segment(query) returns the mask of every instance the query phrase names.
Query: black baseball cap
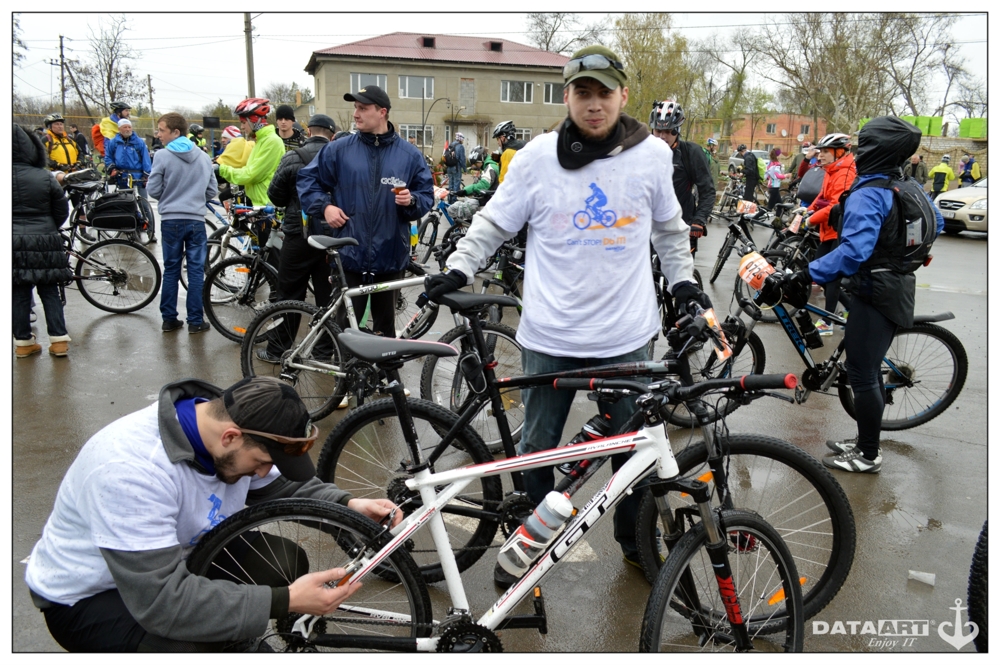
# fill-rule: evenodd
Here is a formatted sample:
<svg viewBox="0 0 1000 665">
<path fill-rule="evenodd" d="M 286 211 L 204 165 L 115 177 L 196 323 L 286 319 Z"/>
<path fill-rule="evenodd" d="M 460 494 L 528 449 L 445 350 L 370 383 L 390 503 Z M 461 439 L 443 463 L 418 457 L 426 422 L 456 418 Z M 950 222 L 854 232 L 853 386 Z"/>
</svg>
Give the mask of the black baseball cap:
<svg viewBox="0 0 1000 665">
<path fill-rule="evenodd" d="M 279 105 L 276 110 L 276 119 L 282 119 L 295 120 L 294 109 L 289 105 Z"/>
<path fill-rule="evenodd" d="M 237 426 L 255 432 L 248 435 L 265 446 L 274 464 L 284 477 L 292 481 L 306 481 L 315 476 L 315 468 L 309 455 L 304 452 L 289 453 L 289 448 L 295 448 L 261 434 L 267 434 L 303 441 L 318 434 L 306 407 L 291 386 L 273 377 L 248 377 L 232 385 L 223 392 L 224 408 Z"/>
<path fill-rule="evenodd" d="M 308 119 L 307 126 L 310 127 L 321 127 L 330 131 L 331 132 L 337 132 L 334 121 L 328 116 L 324 114 L 315 114 Z"/>
<path fill-rule="evenodd" d="M 368 85 L 357 92 L 353 94 L 349 93 L 344 93 L 344 101 L 357 102 L 364 104 L 374 104 L 382 108 L 391 109 L 391 102 L 386 92 L 376 85 Z"/>
</svg>

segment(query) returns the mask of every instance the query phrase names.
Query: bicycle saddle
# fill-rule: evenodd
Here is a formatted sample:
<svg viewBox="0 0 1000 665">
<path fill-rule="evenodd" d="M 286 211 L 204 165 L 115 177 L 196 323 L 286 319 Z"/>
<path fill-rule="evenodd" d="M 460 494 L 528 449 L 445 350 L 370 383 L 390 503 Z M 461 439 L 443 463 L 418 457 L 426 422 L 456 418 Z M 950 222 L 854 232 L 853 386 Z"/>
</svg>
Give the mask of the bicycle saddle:
<svg viewBox="0 0 1000 665">
<path fill-rule="evenodd" d="M 493 305 L 504 307 L 515 307 L 519 304 L 515 298 L 508 296 L 485 294 L 478 294 L 460 291 L 454 291 L 438 297 L 439 305 L 444 305 L 455 311 L 469 311 Z"/>
<path fill-rule="evenodd" d="M 321 235 L 311 235 L 308 239 L 308 243 L 315 248 L 319 249 L 328 250 L 344 246 L 355 246 L 359 244 L 357 240 L 349 237 L 341 238 L 337 238 Z"/>
<path fill-rule="evenodd" d="M 348 329 L 337 335 L 337 340 L 347 352 L 363 360 L 374 363 L 383 362 L 389 360 L 407 360 L 423 356 L 431 355 L 439 357 L 449 357 L 458 355 L 458 351 L 453 347 L 445 343 L 410 340 L 403 340 L 395 338 L 387 338 L 358 331 L 354 329 Z"/>
</svg>

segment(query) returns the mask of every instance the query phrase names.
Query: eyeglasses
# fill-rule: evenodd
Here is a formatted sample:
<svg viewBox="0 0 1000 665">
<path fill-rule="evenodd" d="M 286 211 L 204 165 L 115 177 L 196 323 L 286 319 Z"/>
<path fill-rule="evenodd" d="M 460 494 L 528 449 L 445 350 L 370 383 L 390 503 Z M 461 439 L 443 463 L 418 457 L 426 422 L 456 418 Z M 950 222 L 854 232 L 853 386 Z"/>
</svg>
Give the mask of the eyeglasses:
<svg viewBox="0 0 1000 665">
<path fill-rule="evenodd" d="M 622 63 L 617 61 L 611 60 L 605 56 L 600 54 L 592 54 L 568 61 L 563 70 L 564 79 L 568 79 L 581 71 L 588 71 L 609 69 L 613 68 L 624 72 L 624 67 Z"/>
<path fill-rule="evenodd" d="M 310 424 L 310 435 L 307 437 L 287 437 L 269 433 L 240 428 L 242 433 L 255 435 L 272 440 L 283 446 L 285 453 L 292 456 L 301 456 L 310 450 L 319 436 L 319 428 L 314 424 Z"/>
</svg>

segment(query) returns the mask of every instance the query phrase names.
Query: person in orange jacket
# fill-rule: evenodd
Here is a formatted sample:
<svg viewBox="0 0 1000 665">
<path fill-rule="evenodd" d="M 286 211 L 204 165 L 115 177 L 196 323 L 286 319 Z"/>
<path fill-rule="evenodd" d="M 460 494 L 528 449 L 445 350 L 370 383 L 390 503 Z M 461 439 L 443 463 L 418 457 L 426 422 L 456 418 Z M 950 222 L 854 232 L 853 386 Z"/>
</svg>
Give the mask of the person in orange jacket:
<svg viewBox="0 0 1000 665">
<path fill-rule="evenodd" d="M 829 225 L 829 218 L 832 207 L 839 202 L 841 194 L 848 190 L 856 178 L 857 172 L 854 156 L 850 151 L 850 138 L 847 134 L 835 133 L 824 136 L 816 145 L 820 152 L 819 161 L 826 173 L 820 193 L 807 209 L 810 213 L 809 224 L 819 227 L 820 244 L 815 255 L 817 259 L 833 251 L 839 243 L 838 236 L 839 230 Z M 833 312 L 839 301 L 846 309 L 850 302 L 840 289 L 840 278 L 823 285 L 825 294 L 825 310 Z M 824 336 L 833 334 L 831 320 L 822 319 L 816 323 L 817 330 Z"/>
</svg>

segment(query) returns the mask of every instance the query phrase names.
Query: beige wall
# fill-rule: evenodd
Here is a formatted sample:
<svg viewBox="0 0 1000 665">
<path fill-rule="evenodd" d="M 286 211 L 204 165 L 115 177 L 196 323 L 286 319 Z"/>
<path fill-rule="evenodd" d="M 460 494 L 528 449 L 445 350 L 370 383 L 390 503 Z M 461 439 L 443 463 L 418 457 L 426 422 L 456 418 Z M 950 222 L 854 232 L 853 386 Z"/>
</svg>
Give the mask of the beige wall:
<svg viewBox="0 0 1000 665">
<path fill-rule="evenodd" d="M 342 122 L 349 129 L 353 105 L 343 100 L 343 94 L 350 91 L 350 73 L 355 72 L 387 75 L 386 90 L 392 103 L 389 119 L 396 125 L 421 125 L 421 98 L 399 98 L 399 76 L 432 76 L 434 80 L 434 98 L 424 100 L 423 113 L 430 111 L 426 124 L 434 126 L 434 147 L 443 147 L 446 124 L 450 123 L 454 110 L 459 131 L 466 135 L 466 145 L 470 148 L 478 144 L 496 146 L 491 136 L 493 127 L 502 120 L 512 120 L 518 129 L 530 129 L 533 137 L 554 126 L 567 115 L 560 94 L 556 104 L 544 104 L 545 83 L 563 84 L 561 71 L 552 69 L 504 67 L 500 68 L 477 65 L 461 65 L 367 59 L 360 61 L 344 58 L 331 59 L 321 58 L 317 64 L 315 77 L 316 110 L 331 116 L 340 128 Z M 529 104 L 500 102 L 502 80 L 529 81 L 533 83 L 533 102 Z M 475 100 L 472 105 L 460 100 L 460 82 L 462 78 L 475 80 Z M 433 99 L 448 98 L 453 102 L 454 109 L 443 99 L 431 108 Z M 457 114 L 458 106 L 472 106 Z M 477 120 L 482 132 L 475 137 Z"/>
</svg>

